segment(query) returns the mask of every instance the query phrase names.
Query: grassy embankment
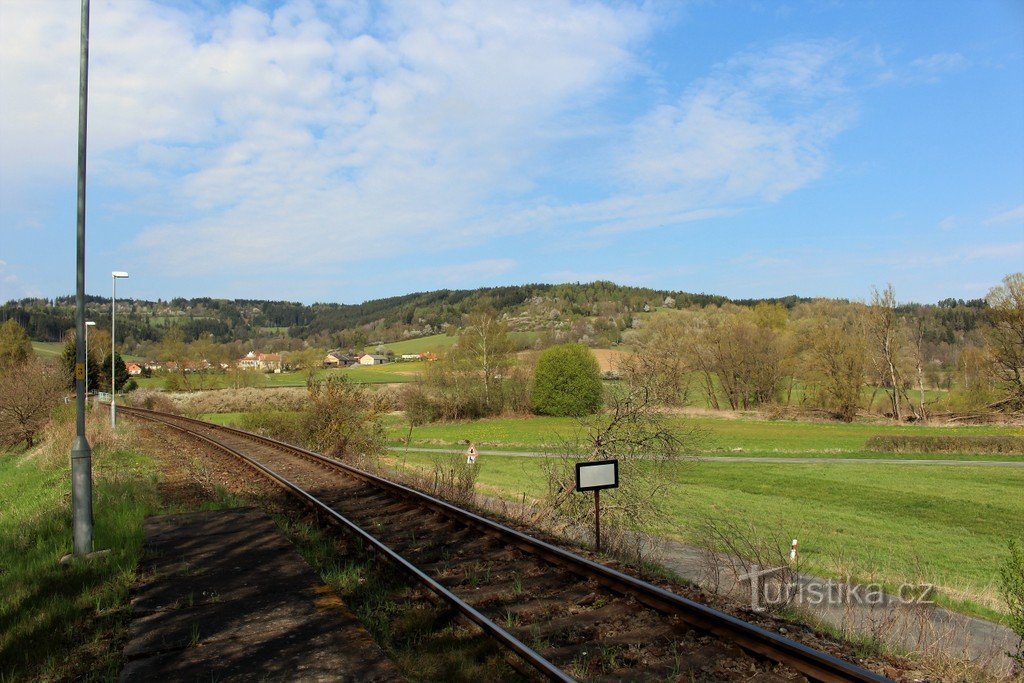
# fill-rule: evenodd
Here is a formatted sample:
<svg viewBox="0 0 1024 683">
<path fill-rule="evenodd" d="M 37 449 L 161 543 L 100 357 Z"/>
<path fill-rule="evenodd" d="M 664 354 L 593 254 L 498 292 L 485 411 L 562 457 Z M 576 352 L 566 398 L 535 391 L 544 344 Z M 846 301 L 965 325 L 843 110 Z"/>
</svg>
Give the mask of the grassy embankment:
<svg viewBox="0 0 1024 683">
<path fill-rule="evenodd" d="M 61 567 L 57 562 L 71 547 L 70 510 L 70 476 L 67 453 L 62 447 L 43 460 L 9 453 L 0 455 L 0 624 L 0 680 L 69 680 L 89 677 L 115 679 L 120 666 L 119 647 L 111 647 L 125 632 L 127 621 L 127 592 L 134 578 L 141 547 L 141 523 L 145 516 L 157 510 L 156 474 L 151 461 L 129 448 L 94 444 L 94 547 L 111 550 L 108 556 Z"/>
</svg>

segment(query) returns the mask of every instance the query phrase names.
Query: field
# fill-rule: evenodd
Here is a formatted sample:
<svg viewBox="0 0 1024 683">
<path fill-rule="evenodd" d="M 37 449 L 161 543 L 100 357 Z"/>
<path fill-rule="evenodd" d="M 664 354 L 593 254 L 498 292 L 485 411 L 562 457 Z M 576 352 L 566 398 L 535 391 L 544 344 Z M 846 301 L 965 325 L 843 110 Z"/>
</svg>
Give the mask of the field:
<svg viewBox="0 0 1024 683">
<path fill-rule="evenodd" d="M 70 519 L 66 512 L 70 486 L 68 467 L 50 468 L 22 462 L 16 457 L 0 453 L 0 565 L 0 647 L 0 680 L 19 680 L 19 671 L 28 680 L 116 679 L 120 665 L 119 652 L 109 647 L 109 636 L 125 628 L 127 595 L 140 554 L 142 519 L 157 510 L 154 463 L 132 451 L 100 449 L 94 458 L 94 536 L 96 548 L 111 548 L 110 556 L 64 568 L 56 561 L 70 549 Z"/>
<path fill-rule="evenodd" d="M 56 359 L 61 357 L 63 353 L 63 343 L 59 342 L 43 342 L 33 341 L 32 345 L 35 352 L 41 359 Z"/>
<path fill-rule="evenodd" d="M 785 465 L 761 463 L 686 463 L 676 467 L 664 505 L 667 516 L 650 531 L 691 543 L 698 543 L 703 520 L 736 523 L 784 544 L 791 538 L 798 538 L 805 571 L 824 575 L 877 581 L 890 585 L 924 581 L 938 585 L 941 603 L 990 618 L 996 617 L 999 604 L 995 583 L 1009 538 L 1024 539 L 1024 469 L 995 470 L 978 467 L 912 467 L 893 465 Z M 495 456 L 481 455 L 480 484 L 485 491 L 516 501 L 542 497 L 545 487 L 539 459 Z M 409 465 L 427 468 L 439 456 L 412 452 L 401 456 Z M 608 500 L 613 505 L 614 494 L 606 491 Z"/>
<path fill-rule="evenodd" d="M 914 456 L 867 452 L 865 442 L 873 435 L 1024 435 L 1021 427 L 981 426 L 941 427 L 918 425 L 757 420 L 756 419 L 702 416 L 680 416 L 673 418 L 679 426 L 698 429 L 699 435 L 690 452 L 709 455 L 756 457 L 786 456 L 824 458 L 869 458 L 892 457 L 906 459 Z M 579 429 L 577 421 L 571 418 L 532 417 L 528 418 L 495 418 L 468 422 L 438 423 L 415 427 L 410 445 L 422 447 L 458 447 L 462 440 L 474 440 L 482 450 L 538 451 L 556 449 Z M 408 427 L 398 418 L 392 418 L 389 424 L 389 443 L 404 445 Z M 953 456 L 946 454 L 931 456 L 939 459 L 1021 459 L 1021 456 L 993 456 L 966 453 Z"/>
<path fill-rule="evenodd" d="M 426 352 L 438 352 L 448 349 L 456 342 L 457 338 L 446 334 L 437 334 L 429 336 L 388 343 L 383 346 L 393 352 L 398 356 L 405 354 L 416 354 Z M 364 353 L 375 353 L 377 345 L 367 345 L 364 349 Z"/>
<path fill-rule="evenodd" d="M 785 540 L 798 537 L 806 570 L 826 575 L 882 581 L 888 585 L 920 581 L 938 584 L 942 604 L 990 618 L 1000 618 L 996 574 L 1010 538 L 1024 539 L 1024 468 L 889 465 L 870 461 L 881 458 L 963 460 L 1024 460 L 1021 455 L 957 454 L 892 454 L 867 452 L 865 443 L 872 435 L 1024 435 L 1020 427 L 971 426 L 967 427 L 777 421 L 698 416 L 677 418 L 681 424 L 697 427 L 704 434 L 693 455 L 760 457 L 783 456 L 820 459 L 822 464 L 779 464 L 767 462 L 688 462 L 677 466 L 664 506 L 667 516 L 650 531 L 690 543 L 698 542 L 703 519 L 749 526 L 758 535 Z M 474 440 L 482 451 L 480 481 L 483 490 L 510 500 L 535 499 L 544 495 L 545 486 L 540 459 L 486 454 L 488 450 L 538 452 L 558 449 L 562 439 L 579 428 L 573 419 L 537 417 L 426 425 L 413 429 L 412 446 L 462 451 L 464 439 Z M 437 458 L 461 457 L 402 451 L 408 427 L 395 415 L 388 422 L 388 437 L 396 456 L 409 466 L 429 468 Z M 863 458 L 864 464 L 826 462 L 833 458 Z"/>
</svg>

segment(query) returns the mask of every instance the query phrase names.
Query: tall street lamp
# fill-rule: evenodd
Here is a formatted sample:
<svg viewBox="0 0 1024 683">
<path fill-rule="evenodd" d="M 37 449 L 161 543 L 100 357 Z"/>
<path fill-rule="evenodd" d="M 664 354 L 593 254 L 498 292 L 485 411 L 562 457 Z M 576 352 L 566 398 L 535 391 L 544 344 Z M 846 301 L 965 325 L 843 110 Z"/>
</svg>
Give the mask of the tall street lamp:
<svg viewBox="0 0 1024 683">
<path fill-rule="evenodd" d="M 86 556 L 92 552 L 93 534 L 91 460 L 91 450 L 85 434 L 85 372 L 86 362 L 84 345 L 76 345 L 75 379 L 76 401 L 76 436 L 71 449 L 73 556 Z M 76 338 L 86 337 L 85 312 L 86 156 L 87 126 L 89 7 L 89 0 L 82 0 L 81 7 L 79 105 L 78 138 L 76 249 Z"/>
<path fill-rule="evenodd" d="M 89 387 L 89 376 L 88 378 L 89 364 L 88 337 L 89 327 L 93 327 L 97 324 L 93 321 L 86 321 L 85 324 L 86 328 L 85 343 L 85 365 L 84 369 L 85 373 L 85 391 L 86 397 L 88 397 Z"/>
<path fill-rule="evenodd" d="M 116 428 L 116 385 L 115 362 L 115 319 L 116 297 L 116 281 L 119 279 L 128 279 L 129 273 L 122 271 L 112 271 L 112 297 L 111 320 L 111 424 L 112 428 Z"/>
</svg>

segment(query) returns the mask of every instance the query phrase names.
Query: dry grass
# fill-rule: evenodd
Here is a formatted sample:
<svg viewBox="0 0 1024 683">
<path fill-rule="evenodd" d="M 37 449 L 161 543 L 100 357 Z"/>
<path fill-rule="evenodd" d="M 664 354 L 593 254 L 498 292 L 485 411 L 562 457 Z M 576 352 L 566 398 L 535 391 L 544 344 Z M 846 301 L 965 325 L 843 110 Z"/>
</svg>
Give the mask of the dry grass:
<svg viewBox="0 0 1024 683">
<path fill-rule="evenodd" d="M 262 410 L 300 410 L 306 406 L 308 395 L 306 387 L 280 387 L 276 388 L 253 388 L 225 389 L 199 392 L 177 393 L 165 394 L 182 414 L 195 415 L 206 413 L 248 412 Z"/>
<path fill-rule="evenodd" d="M 70 457 L 70 450 L 76 434 L 75 405 L 61 406 L 54 415 L 37 447 L 27 453 L 21 462 L 45 468 L 55 468 L 63 466 Z M 128 420 L 119 420 L 117 432 L 111 427 L 109 409 L 105 407 L 94 407 L 86 412 L 86 437 L 94 453 L 97 449 L 116 450 L 126 450 L 133 446 L 134 425 Z"/>
</svg>

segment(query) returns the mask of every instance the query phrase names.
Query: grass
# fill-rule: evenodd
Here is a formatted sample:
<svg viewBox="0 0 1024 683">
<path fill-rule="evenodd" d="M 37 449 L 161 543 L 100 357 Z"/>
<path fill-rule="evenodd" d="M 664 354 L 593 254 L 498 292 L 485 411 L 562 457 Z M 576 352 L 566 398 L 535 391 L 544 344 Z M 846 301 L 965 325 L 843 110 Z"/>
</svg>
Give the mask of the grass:
<svg viewBox="0 0 1024 683">
<path fill-rule="evenodd" d="M 112 551 L 106 557 L 59 566 L 58 559 L 70 550 L 71 536 L 69 503 L 70 467 L 46 468 L 10 454 L 0 456 L 0 613 L 0 680 L 90 678 L 116 679 L 120 666 L 119 648 L 110 646 L 110 637 L 124 634 L 128 616 L 127 597 L 140 553 L 142 519 L 157 509 L 156 475 L 151 461 L 129 450 L 94 451 L 94 546 Z"/>
<path fill-rule="evenodd" d="M 410 354 L 426 352 L 438 352 L 446 350 L 455 344 L 457 337 L 444 334 L 437 334 L 429 336 L 388 343 L 382 346 L 392 351 L 398 356 L 405 354 Z M 367 345 L 364 349 L 364 353 L 375 353 L 378 347 L 374 345 Z"/>
<path fill-rule="evenodd" d="M 64 346 L 62 342 L 43 342 L 33 341 L 32 345 L 36 355 L 43 359 L 53 359 L 60 358 L 63 354 L 63 350 Z"/>
<path fill-rule="evenodd" d="M 870 437 L 880 435 L 924 436 L 1001 435 L 1022 435 L 1024 430 L 1018 427 L 987 426 L 937 427 L 938 426 L 780 421 L 707 417 L 676 417 L 679 426 L 698 428 L 704 436 L 693 452 L 711 455 L 881 458 L 892 457 L 908 459 L 914 455 L 870 452 L 866 443 Z M 482 449 L 537 451 L 556 448 L 579 428 L 573 418 L 529 417 L 525 418 L 495 418 L 464 422 L 438 423 L 415 427 L 411 446 L 458 448 L 463 440 L 474 440 Z M 408 426 L 400 417 L 392 417 L 387 422 L 389 444 L 404 445 Z M 964 454 L 952 455 L 943 453 L 937 455 L 919 454 L 915 457 L 947 459 L 1021 459 L 1021 456 Z"/>
<path fill-rule="evenodd" d="M 798 538 L 804 570 L 822 575 L 879 581 L 888 585 L 924 581 L 937 584 L 943 604 L 988 618 L 997 618 L 996 572 L 1004 557 L 1008 537 L 1024 538 L 1024 470 L 997 471 L 979 467 L 934 467 L 909 469 L 894 465 L 809 465 L 688 463 L 676 467 L 663 503 L 667 516 L 649 531 L 691 543 L 699 543 L 701 519 L 750 525 L 760 535 L 784 540 Z M 540 498 L 546 490 L 539 460 L 485 455 L 480 460 L 479 484 L 482 490 L 515 501 Z M 429 469 L 436 455 L 411 452 L 400 456 L 408 466 Z M 614 492 L 606 492 L 608 506 L 614 504 Z"/>
</svg>

